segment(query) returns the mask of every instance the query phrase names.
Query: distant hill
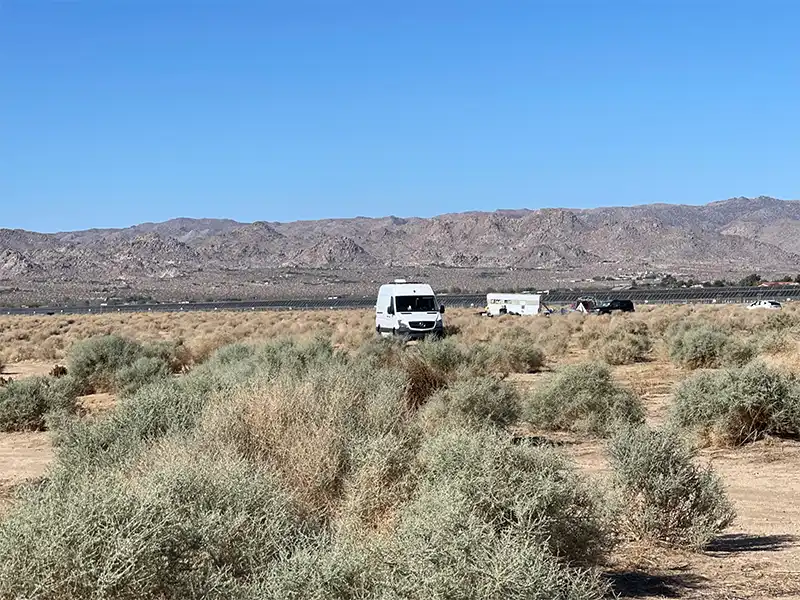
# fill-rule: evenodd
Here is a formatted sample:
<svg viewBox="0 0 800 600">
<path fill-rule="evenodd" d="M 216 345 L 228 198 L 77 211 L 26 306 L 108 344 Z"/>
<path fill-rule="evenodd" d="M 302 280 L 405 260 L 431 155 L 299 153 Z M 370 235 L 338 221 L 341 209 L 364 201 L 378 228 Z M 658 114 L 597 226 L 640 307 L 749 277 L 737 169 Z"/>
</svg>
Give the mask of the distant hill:
<svg viewBox="0 0 800 600">
<path fill-rule="evenodd" d="M 0 282 L 27 284 L 38 280 L 49 285 L 81 283 L 108 287 L 118 281 L 136 289 L 137 282 L 182 278 L 224 283 L 229 274 L 260 270 L 320 269 L 350 270 L 367 279 L 371 270 L 432 268 L 447 269 L 525 269 L 546 272 L 574 271 L 583 274 L 638 270 L 693 272 L 799 271 L 800 262 L 800 202 L 760 197 L 731 199 L 698 206 L 661 204 L 581 210 L 573 209 L 508 210 L 446 214 L 431 218 L 353 218 L 283 223 L 271 222 L 241 223 L 230 220 L 180 218 L 160 223 L 146 223 L 123 229 L 99 229 L 48 234 L 0 228 Z"/>
</svg>

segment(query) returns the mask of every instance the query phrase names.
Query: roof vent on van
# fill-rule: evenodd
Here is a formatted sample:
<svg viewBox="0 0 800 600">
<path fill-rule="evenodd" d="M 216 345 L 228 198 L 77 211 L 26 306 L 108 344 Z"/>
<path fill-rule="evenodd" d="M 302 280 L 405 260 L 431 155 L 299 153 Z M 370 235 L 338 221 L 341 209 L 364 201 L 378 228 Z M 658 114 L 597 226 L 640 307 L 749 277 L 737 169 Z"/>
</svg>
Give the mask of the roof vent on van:
<svg viewBox="0 0 800 600">
<path fill-rule="evenodd" d="M 395 278 L 394 283 L 399 284 L 403 284 L 407 283 L 406 279 L 396 279 Z"/>
</svg>

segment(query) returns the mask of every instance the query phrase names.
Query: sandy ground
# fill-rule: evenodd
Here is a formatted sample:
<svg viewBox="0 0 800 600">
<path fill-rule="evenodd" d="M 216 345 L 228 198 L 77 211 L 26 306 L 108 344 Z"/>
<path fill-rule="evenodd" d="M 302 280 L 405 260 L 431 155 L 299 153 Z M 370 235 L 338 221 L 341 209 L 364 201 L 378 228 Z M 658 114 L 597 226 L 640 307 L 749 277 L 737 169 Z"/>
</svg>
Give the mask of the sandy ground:
<svg viewBox="0 0 800 600">
<path fill-rule="evenodd" d="M 49 437 L 46 433 L 36 432 L 24 433 L 0 433 L 0 514 L 9 507 L 14 487 L 25 481 L 41 477 L 45 472 L 53 457 L 53 452 Z"/>
<path fill-rule="evenodd" d="M 616 592 L 621 598 L 755 599 L 800 598 L 800 443 L 769 439 L 740 449 L 706 449 L 701 452 L 701 460 L 712 465 L 723 477 L 738 514 L 736 521 L 705 553 L 682 552 L 646 545 L 627 545 L 620 548 L 609 558 L 608 573 Z M 0 514 L 10 506 L 12 488 L 20 483 L 43 475 L 54 454 L 47 433 L 0 433 Z M 648 421 L 656 425 L 666 419 L 672 389 L 685 373 L 663 360 L 614 368 L 615 376 L 642 396 L 648 411 Z M 603 441 L 581 439 L 571 434 L 542 434 L 571 455 L 582 469 L 597 478 L 607 476 L 608 466 Z M 48 373 L 54 362 L 27 362 L 8 365 L 7 370 L 14 378 Z M 81 404 L 93 414 L 113 407 L 114 398 L 107 393 L 81 398 Z M 553 374 L 545 373 L 511 377 L 522 388 L 536 387 Z"/>
<path fill-rule="evenodd" d="M 20 379 L 33 376 L 47 376 L 56 364 L 61 364 L 56 361 L 26 361 L 8 364 L 6 364 L 0 375 L 5 378 Z"/>
</svg>

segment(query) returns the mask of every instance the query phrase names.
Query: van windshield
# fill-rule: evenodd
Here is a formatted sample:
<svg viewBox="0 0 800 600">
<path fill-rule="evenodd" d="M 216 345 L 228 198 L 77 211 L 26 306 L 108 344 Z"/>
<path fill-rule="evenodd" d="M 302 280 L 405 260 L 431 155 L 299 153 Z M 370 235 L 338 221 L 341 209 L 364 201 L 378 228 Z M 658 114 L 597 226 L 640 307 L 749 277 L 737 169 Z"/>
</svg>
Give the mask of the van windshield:
<svg viewBox="0 0 800 600">
<path fill-rule="evenodd" d="M 399 296 L 395 298 L 395 307 L 398 312 L 424 312 L 435 311 L 437 310 L 436 301 L 434 296 Z"/>
</svg>

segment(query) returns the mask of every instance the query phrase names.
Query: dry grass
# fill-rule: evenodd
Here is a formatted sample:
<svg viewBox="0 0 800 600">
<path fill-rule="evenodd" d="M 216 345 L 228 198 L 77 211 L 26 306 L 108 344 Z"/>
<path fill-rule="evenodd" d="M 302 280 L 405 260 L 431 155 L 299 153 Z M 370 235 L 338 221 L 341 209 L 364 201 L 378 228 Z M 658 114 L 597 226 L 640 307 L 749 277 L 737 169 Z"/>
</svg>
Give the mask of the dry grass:
<svg viewBox="0 0 800 600">
<path fill-rule="evenodd" d="M 273 311 L 226 311 L 171 313 L 150 313 L 56 316 L 0 316 L 0 362 L 15 363 L 30 360 L 62 361 L 75 342 L 92 336 L 116 334 L 145 342 L 169 340 L 183 342 L 197 361 L 202 361 L 218 348 L 236 342 L 262 342 L 286 337 L 307 340 L 319 335 L 331 339 L 335 347 L 351 350 L 357 348 L 374 335 L 374 314 L 369 310 Z M 522 329 L 531 336 L 549 359 L 558 362 L 575 362 L 569 358 L 612 337 L 622 327 L 640 327 L 650 332 L 653 342 L 659 342 L 669 327 L 677 323 L 710 324 L 729 331 L 737 337 L 757 342 L 761 354 L 787 366 L 800 366 L 799 326 L 793 325 L 800 322 L 800 304 L 787 304 L 779 316 L 769 311 L 749 311 L 739 305 L 695 305 L 639 306 L 636 313 L 601 317 L 573 314 L 536 318 L 507 316 L 491 319 L 479 317 L 474 309 L 451 309 L 447 314 L 447 324 L 459 332 L 453 337 L 466 344 L 501 341 L 512 329 Z M 664 344 L 654 343 L 654 357 L 664 356 Z"/>
</svg>

